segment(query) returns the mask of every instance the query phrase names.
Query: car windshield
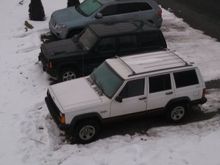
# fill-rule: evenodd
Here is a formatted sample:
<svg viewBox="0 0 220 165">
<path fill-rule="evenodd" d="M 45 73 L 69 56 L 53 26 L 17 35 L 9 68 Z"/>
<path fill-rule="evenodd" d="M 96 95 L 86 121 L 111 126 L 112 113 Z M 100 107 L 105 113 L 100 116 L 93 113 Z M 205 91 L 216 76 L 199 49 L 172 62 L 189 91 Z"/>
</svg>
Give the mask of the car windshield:
<svg viewBox="0 0 220 165">
<path fill-rule="evenodd" d="M 87 28 L 84 32 L 85 33 L 82 33 L 79 39 L 79 42 L 82 47 L 87 50 L 90 50 L 97 41 L 98 39 L 96 35 L 95 35 L 91 29 Z"/>
<path fill-rule="evenodd" d="M 104 62 L 97 68 L 92 72 L 90 76 L 91 78 L 94 82 L 101 90 L 107 97 L 112 98 L 114 94 L 115 94 L 122 84 L 123 83 L 123 79 L 118 75 L 116 74 L 114 70 L 110 68 L 108 64 Z"/>
<path fill-rule="evenodd" d="M 101 8 L 102 4 L 97 0 L 87 0 L 85 1 L 78 6 L 78 8 L 82 13 L 83 14 L 86 16 L 90 16 L 91 15 L 97 10 L 100 8 Z"/>
</svg>

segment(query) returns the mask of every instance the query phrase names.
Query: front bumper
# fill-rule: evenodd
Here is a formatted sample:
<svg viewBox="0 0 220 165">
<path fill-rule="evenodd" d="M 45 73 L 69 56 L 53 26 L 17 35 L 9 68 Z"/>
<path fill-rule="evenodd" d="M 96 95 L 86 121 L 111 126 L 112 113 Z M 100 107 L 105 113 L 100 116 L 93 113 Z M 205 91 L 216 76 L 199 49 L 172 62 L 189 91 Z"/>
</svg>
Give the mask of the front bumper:
<svg viewBox="0 0 220 165">
<path fill-rule="evenodd" d="M 45 99 L 46 104 L 51 115 L 53 119 L 59 128 L 60 129 L 65 131 L 69 129 L 69 125 L 67 124 L 60 123 L 60 119 L 61 115 L 60 117 L 61 112 L 60 111 L 54 102 L 50 94 L 49 93 L 48 91 L 47 94 L 47 95 Z"/>
</svg>

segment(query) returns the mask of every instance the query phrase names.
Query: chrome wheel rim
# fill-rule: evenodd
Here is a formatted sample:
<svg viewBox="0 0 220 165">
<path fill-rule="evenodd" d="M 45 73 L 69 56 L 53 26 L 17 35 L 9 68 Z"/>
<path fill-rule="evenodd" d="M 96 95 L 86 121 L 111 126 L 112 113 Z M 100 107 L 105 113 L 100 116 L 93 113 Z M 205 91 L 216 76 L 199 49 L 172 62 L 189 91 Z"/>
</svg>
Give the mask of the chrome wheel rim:
<svg viewBox="0 0 220 165">
<path fill-rule="evenodd" d="M 80 139 L 84 140 L 85 141 L 89 140 L 95 136 L 96 131 L 95 127 L 90 125 L 87 125 L 83 127 L 82 128 L 79 132 L 79 135 Z"/>
<path fill-rule="evenodd" d="M 184 117 L 185 113 L 185 108 L 182 106 L 178 106 L 176 107 L 172 110 L 171 115 L 172 120 L 176 121 L 180 120 Z"/>
<path fill-rule="evenodd" d="M 76 78 L 76 74 L 72 71 L 68 71 L 64 73 L 63 76 L 63 81 L 65 81 L 69 80 L 74 79 Z"/>
</svg>

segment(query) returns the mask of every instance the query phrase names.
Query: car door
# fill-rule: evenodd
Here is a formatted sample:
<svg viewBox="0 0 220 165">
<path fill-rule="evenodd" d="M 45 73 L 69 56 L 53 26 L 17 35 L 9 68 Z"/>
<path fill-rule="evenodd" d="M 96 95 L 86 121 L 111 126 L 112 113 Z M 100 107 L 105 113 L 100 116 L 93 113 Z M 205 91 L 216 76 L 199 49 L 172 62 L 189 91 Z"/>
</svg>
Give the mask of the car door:
<svg viewBox="0 0 220 165">
<path fill-rule="evenodd" d="M 173 98 L 174 98 L 175 94 L 172 81 L 170 74 L 161 74 L 163 75 L 151 76 L 148 79 L 148 88 L 147 105 L 147 109 L 150 110 L 162 108 L 166 106 L 169 101 Z"/>
<path fill-rule="evenodd" d="M 112 100 L 111 107 L 111 117 L 118 116 L 126 115 L 128 114 L 140 112 L 146 110 L 146 97 L 145 82 L 145 78 L 141 78 L 141 79 L 132 80 L 127 82 L 123 87 L 115 99 Z"/>
<path fill-rule="evenodd" d="M 99 40 L 95 45 L 89 52 L 86 56 L 84 60 L 85 62 L 84 64 L 86 68 L 86 72 L 87 74 L 91 73 L 94 69 L 95 68 L 102 63 L 105 59 L 115 56 L 116 52 L 116 44 L 115 40 L 117 40 L 113 37 L 107 37 Z"/>
</svg>

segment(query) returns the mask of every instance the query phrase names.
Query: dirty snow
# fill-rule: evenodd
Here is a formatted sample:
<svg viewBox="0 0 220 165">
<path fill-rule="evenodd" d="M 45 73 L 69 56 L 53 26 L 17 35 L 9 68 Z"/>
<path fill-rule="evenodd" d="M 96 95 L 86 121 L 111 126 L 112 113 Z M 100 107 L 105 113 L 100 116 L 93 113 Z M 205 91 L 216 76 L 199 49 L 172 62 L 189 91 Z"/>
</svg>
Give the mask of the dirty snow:
<svg viewBox="0 0 220 165">
<path fill-rule="evenodd" d="M 131 134 L 133 128 L 127 128 L 126 123 L 122 129 L 126 133 L 118 133 L 114 134 L 114 127 L 104 131 L 110 136 L 105 136 L 99 140 L 87 145 L 74 145 L 65 140 L 62 132 L 58 129 L 48 113 L 44 100 L 45 94 L 49 83 L 47 74 L 43 72 L 37 60 L 40 44 L 39 35 L 48 31 L 48 22 L 50 15 L 54 10 L 66 7 L 66 1 L 54 0 L 42 0 L 47 18 L 45 22 L 37 22 L 29 21 L 35 28 L 25 32 L 24 21 L 28 19 L 28 8 L 29 0 L 1 0 L 0 13 L 1 26 L 0 27 L 0 73 L 1 77 L 0 82 L 0 124 L 1 128 L 0 143 L 0 164 L 13 165 L 11 164 L 22 165 L 26 164 L 37 165 L 80 165 L 84 164 L 95 165 L 145 165 L 149 164 L 160 165 L 183 165 L 187 164 L 194 165 L 220 165 L 220 160 L 219 156 L 220 148 L 220 143 L 219 139 L 220 135 L 220 117 L 219 113 L 220 109 L 220 89 L 210 89 L 207 96 L 208 102 L 201 107 L 202 111 L 193 117 L 192 121 L 185 124 L 176 126 L 164 124 L 156 119 L 147 119 L 141 123 L 137 122 L 131 123 L 133 125 L 144 129 Z M 191 28 L 179 18 L 164 10 L 163 12 L 164 22 L 162 28 L 170 49 L 175 50 L 180 53 L 184 59 L 195 62 L 200 68 L 205 80 L 210 80 L 220 78 L 220 43 L 199 31 Z M 18 3 L 23 1 L 23 6 Z"/>
</svg>

